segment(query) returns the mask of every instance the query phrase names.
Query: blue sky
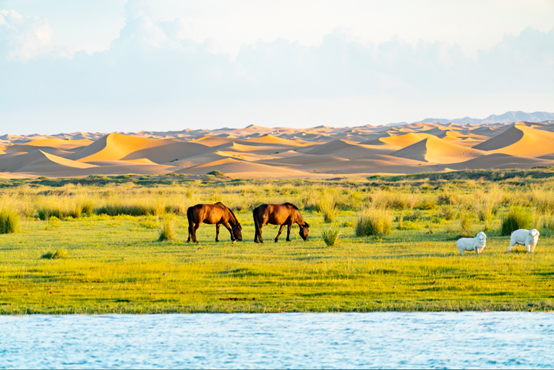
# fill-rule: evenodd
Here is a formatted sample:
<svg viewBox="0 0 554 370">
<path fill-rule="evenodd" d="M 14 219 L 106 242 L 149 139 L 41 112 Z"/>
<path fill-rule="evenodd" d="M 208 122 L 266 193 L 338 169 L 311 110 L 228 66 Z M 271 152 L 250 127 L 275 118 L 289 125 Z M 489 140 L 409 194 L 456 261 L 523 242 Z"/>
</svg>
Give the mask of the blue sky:
<svg viewBox="0 0 554 370">
<path fill-rule="evenodd" d="M 271 1 L 61 0 L 0 0 L 0 134 L 49 133 L 83 131 L 181 130 L 187 128 L 243 127 L 249 125 L 304 127 L 319 125 L 348 126 L 418 120 L 428 117 L 455 118 L 468 115 L 479 118 L 512 110 L 554 112 L 554 1 L 412 1 Z"/>
</svg>

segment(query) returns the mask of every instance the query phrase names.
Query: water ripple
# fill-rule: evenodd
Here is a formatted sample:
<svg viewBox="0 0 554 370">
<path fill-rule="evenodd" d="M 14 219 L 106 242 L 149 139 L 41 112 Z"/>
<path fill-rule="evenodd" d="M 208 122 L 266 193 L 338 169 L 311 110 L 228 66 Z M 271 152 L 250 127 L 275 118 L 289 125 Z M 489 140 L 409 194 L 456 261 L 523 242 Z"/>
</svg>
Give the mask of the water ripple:
<svg viewBox="0 0 554 370">
<path fill-rule="evenodd" d="M 351 313 L 329 314 L 238 314 L 47 316 L 0 316 L 0 367 L 5 368 L 369 368 L 470 368 L 474 367 L 497 368 L 553 368 L 554 361 L 554 315 L 545 313 Z"/>
</svg>

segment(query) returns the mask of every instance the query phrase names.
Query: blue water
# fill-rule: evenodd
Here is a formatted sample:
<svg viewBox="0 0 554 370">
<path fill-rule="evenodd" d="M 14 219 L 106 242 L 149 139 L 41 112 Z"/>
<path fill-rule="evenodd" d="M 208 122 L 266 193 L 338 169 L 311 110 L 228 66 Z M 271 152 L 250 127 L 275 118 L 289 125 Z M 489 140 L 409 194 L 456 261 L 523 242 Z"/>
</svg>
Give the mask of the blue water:
<svg viewBox="0 0 554 370">
<path fill-rule="evenodd" d="M 554 314 L 540 313 L 343 313 L 339 314 L 233 314 L 56 316 L 0 316 L 0 367 L 7 368 L 365 368 L 372 367 L 403 368 L 554 368 Z"/>
</svg>

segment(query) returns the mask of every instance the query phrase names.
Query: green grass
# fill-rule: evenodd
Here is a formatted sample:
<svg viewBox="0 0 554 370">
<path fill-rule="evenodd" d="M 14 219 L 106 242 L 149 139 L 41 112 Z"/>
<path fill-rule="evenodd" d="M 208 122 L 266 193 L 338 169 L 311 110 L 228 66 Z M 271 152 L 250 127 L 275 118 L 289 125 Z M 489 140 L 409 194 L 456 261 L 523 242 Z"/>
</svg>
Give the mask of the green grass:
<svg viewBox="0 0 554 370">
<path fill-rule="evenodd" d="M 296 231 L 291 234 L 292 242 L 267 243 L 263 245 L 253 243 L 253 225 L 249 211 L 236 213 L 244 228 L 245 242 L 231 243 L 227 232 L 222 228 L 221 242 L 215 243 L 215 226 L 203 225 L 199 230 L 200 245 L 186 244 L 186 218 L 178 217 L 175 241 L 158 242 L 158 231 L 140 227 L 146 217 L 84 217 L 78 220 L 63 221 L 60 228 L 46 230 L 44 221 L 27 221 L 22 233 L 2 235 L 0 253 L 0 312 L 6 314 L 61 313 L 281 312 L 391 311 L 512 310 L 554 310 L 553 270 L 554 258 L 554 243 L 552 238 L 541 238 L 535 255 L 523 253 L 507 254 L 509 239 L 489 233 L 487 248 L 480 256 L 470 253 L 460 256 L 451 236 L 444 227 L 429 235 L 423 230 L 395 231 L 379 240 L 355 237 L 355 228 L 341 228 L 341 243 L 332 249 L 326 247 L 315 231 L 328 226 L 317 213 L 303 212 L 314 234 L 307 242 L 302 241 Z M 42 259 L 45 250 L 57 250 L 63 246 L 69 252 L 64 259 Z M 356 212 L 342 211 L 332 226 L 336 228 L 356 217 Z M 265 236 L 275 236 L 277 227 L 265 226 Z"/>
<path fill-rule="evenodd" d="M 19 215 L 18 233 L 0 234 L 0 314 L 59 313 L 279 312 L 513 310 L 554 311 L 554 210 L 554 170 L 547 168 L 526 170 L 464 171 L 435 174 L 316 180 L 246 180 L 187 175 L 140 176 L 136 175 L 106 176 L 95 175 L 80 179 L 0 179 L 0 209 L 9 209 Z M 295 203 L 310 226 L 310 239 L 304 243 L 299 236 L 297 225 L 291 232 L 292 242 L 272 242 L 278 227 L 267 225 L 263 231 L 267 242 L 262 245 L 253 243 L 254 230 L 251 210 L 260 203 Z M 203 224 L 198 231 L 199 245 L 187 243 L 186 209 L 192 204 L 221 201 L 233 209 L 242 224 L 244 242 L 231 243 L 228 231 L 221 226 L 219 243 L 215 242 L 215 226 Z M 516 253 L 508 254 L 509 236 L 501 236 L 502 222 L 516 206 L 533 215 L 531 227 L 539 229 L 541 237 L 535 254 L 528 254 L 520 247 Z M 455 243 L 462 230 L 471 236 L 485 229 L 488 237 L 484 254 L 466 253 L 461 257 Z M 161 221 L 175 216 L 172 240 L 159 241 Z M 340 242 L 332 248 L 327 247 L 322 237 L 323 230 L 340 231 Z M 325 219 L 322 200 L 332 198 L 334 215 Z M 382 210 L 372 218 L 362 217 L 364 209 Z M 45 258 L 61 251 L 64 258 Z M 356 235 L 356 227 L 372 231 Z"/>
</svg>

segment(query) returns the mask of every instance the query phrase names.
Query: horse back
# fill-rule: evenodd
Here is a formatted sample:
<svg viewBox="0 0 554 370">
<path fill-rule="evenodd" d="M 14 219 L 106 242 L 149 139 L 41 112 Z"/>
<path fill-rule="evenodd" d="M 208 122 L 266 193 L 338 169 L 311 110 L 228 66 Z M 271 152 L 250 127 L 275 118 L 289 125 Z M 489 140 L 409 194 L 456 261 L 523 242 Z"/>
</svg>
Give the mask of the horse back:
<svg viewBox="0 0 554 370">
<path fill-rule="evenodd" d="M 219 202 L 215 204 L 198 204 L 189 208 L 187 211 L 187 217 L 195 222 L 193 223 L 203 222 L 208 224 L 212 224 L 220 222 L 222 218 L 223 218 L 227 211 L 226 207 L 222 206 Z"/>
</svg>

